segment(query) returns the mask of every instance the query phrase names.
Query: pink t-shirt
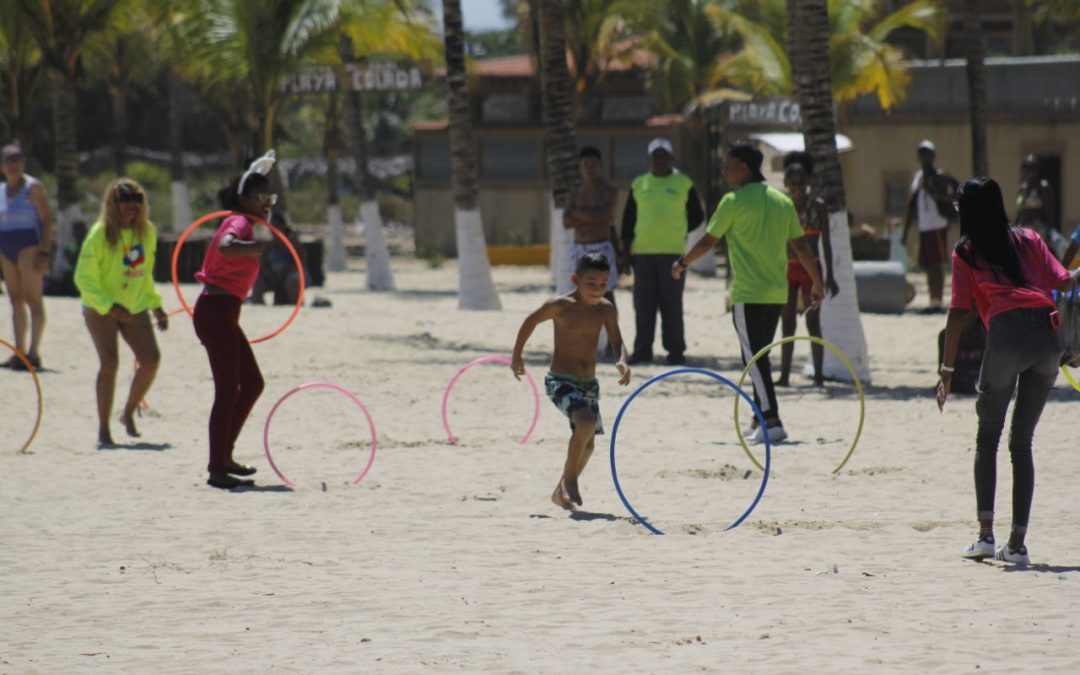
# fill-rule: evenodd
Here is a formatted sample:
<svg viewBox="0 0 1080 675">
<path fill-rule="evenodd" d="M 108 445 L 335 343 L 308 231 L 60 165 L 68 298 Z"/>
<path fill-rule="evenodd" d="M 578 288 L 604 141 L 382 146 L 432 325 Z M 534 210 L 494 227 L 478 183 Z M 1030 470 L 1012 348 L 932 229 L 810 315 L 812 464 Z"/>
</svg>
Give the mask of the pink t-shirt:
<svg viewBox="0 0 1080 675">
<path fill-rule="evenodd" d="M 1014 309 L 1056 306 L 1050 292 L 1069 277 L 1069 273 L 1051 253 L 1042 239 L 1033 229 L 1019 230 L 1019 237 L 1014 240 L 1018 246 L 1020 267 L 1027 285 L 1022 287 L 1015 286 L 1002 272 L 999 279 L 989 268 L 972 268 L 954 250 L 952 254 L 952 295 L 950 308 L 970 311 L 973 299 L 985 326 L 989 327 L 990 321 L 997 315 Z"/>
<path fill-rule="evenodd" d="M 224 219 L 210 243 L 202 269 L 194 275 L 198 281 L 214 285 L 243 300 L 247 298 L 258 276 L 259 266 L 259 256 L 226 257 L 219 248 L 220 240 L 229 233 L 237 239 L 250 241 L 254 238 L 253 223 L 241 215 L 233 215 Z"/>
</svg>

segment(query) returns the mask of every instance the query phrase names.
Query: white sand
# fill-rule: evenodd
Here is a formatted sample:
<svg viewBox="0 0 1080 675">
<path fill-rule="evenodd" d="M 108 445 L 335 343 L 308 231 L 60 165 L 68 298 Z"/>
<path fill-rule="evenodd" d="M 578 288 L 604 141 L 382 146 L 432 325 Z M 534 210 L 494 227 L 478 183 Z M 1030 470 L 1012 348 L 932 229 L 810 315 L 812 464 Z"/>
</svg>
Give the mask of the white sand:
<svg viewBox="0 0 1080 675">
<path fill-rule="evenodd" d="M 332 276 L 325 290 L 333 309 L 306 308 L 285 335 L 255 348 L 268 384 L 240 440 L 237 458 L 258 465 L 260 491 L 229 493 L 205 487 L 206 425 L 213 390 L 205 355 L 183 316 L 161 338 L 164 365 L 148 398 L 157 415 L 140 419 L 145 444 L 168 444 L 167 450 L 95 450 L 94 355 L 75 299 L 48 299 L 49 325 L 44 349 L 45 422 L 28 456 L 13 454 L 33 422 L 29 377 L 0 370 L 0 407 L 6 450 L 0 454 L 0 673 L 378 672 L 653 672 L 1078 671 L 1079 540 L 1074 506 L 1080 463 L 1073 430 L 1077 395 L 1060 381 L 1035 439 L 1038 477 L 1029 543 L 1035 566 L 1024 571 L 960 560 L 958 552 L 973 539 L 974 400 L 957 396 L 940 416 L 931 395 L 941 317 L 864 316 L 874 370 L 862 443 L 841 475 L 830 475 L 854 430 L 856 403 L 846 385 L 816 393 L 801 376 L 780 402 L 793 442 L 776 448 L 773 474 L 758 509 L 734 532 L 722 530 L 751 500 L 761 477 L 734 442 L 730 393 L 703 379 L 668 380 L 637 399 L 619 433 L 619 478 L 637 508 L 670 535 L 658 538 L 630 521 L 612 485 L 606 435 L 581 482 L 588 514 L 570 519 L 547 501 L 564 459 L 568 424 L 545 398 L 534 440 L 519 447 L 532 408 L 527 388 L 501 366 L 481 366 L 459 381 L 451 409 L 459 447 L 446 444 L 438 410 L 444 386 L 459 366 L 478 356 L 509 353 L 520 320 L 548 293 L 546 270 L 499 268 L 495 272 L 506 310 L 499 313 L 462 313 L 456 309 L 454 266 L 432 272 L 416 261 L 395 259 L 399 293 L 379 295 L 364 291 L 362 271 Z M 729 316 L 720 314 L 722 281 L 692 278 L 686 298 L 690 355 L 695 362 L 736 377 L 737 344 Z M 301 392 L 279 410 L 271 430 L 276 459 L 299 487 L 285 492 L 262 454 L 262 428 L 270 408 L 287 390 L 311 379 L 333 381 L 358 393 L 377 421 L 380 446 L 373 470 L 359 488 L 347 485 L 366 461 L 368 432 L 355 406 L 332 391 Z M 608 433 L 625 396 L 612 365 L 599 367 Z M 249 334 L 269 330 L 288 314 L 287 308 L 243 308 Z M 1011 476 L 1007 457 L 1000 457 L 999 540 L 1007 533 Z M 530 372 L 542 380 L 551 333 L 543 327 L 529 346 Z M 627 337 L 634 335 L 629 293 L 619 290 Z M 658 365 L 635 370 L 634 385 L 665 369 Z M 131 353 L 123 348 L 121 384 L 130 378 Z M 0 337 L 12 335 L 5 296 Z"/>
</svg>

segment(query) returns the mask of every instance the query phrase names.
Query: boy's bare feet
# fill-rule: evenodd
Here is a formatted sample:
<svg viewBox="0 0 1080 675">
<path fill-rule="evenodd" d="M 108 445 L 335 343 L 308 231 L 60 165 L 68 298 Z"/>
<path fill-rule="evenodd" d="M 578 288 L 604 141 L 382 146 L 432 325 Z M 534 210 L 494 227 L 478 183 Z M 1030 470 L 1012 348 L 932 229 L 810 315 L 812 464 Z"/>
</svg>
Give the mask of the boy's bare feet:
<svg viewBox="0 0 1080 675">
<path fill-rule="evenodd" d="M 575 510 L 574 503 L 568 497 L 564 489 L 562 481 L 560 481 L 557 485 L 551 496 L 551 501 L 557 506 L 566 510 L 571 511 Z"/>
<path fill-rule="evenodd" d="M 563 484 L 567 496 L 575 503 L 580 506 L 583 502 L 579 490 L 576 478 L 574 479 L 564 479 Z"/>
<path fill-rule="evenodd" d="M 126 432 L 128 436 L 137 438 L 141 436 L 136 427 L 134 419 L 134 413 L 128 413 L 126 412 L 121 414 L 119 420 L 125 427 Z"/>
</svg>

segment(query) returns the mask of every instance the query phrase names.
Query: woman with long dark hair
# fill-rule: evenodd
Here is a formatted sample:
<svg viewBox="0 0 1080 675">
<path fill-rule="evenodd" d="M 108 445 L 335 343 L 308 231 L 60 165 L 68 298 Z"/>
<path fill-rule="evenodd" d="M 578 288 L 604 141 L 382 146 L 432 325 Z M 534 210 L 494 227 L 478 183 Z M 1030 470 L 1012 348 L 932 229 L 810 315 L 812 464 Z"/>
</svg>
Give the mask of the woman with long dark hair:
<svg viewBox="0 0 1080 675">
<path fill-rule="evenodd" d="M 957 193 L 961 235 L 952 255 L 952 298 L 948 317 L 937 405 L 942 409 L 950 392 L 955 361 L 964 319 L 974 304 L 989 332 L 980 374 L 976 407 L 978 422 L 974 471 L 979 529 L 978 539 L 963 551 L 963 557 L 973 559 L 993 558 L 1015 564 L 1030 563 L 1025 541 L 1034 487 L 1032 437 L 1049 393 L 1055 382 L 1063 349 L 1057 331 L 1060 324 L 1051 291 L 1074 289 L 1079 272 L 1071 275 L 1052 254 L 1036 232 L 1011 226 L 1006 215 L 1001 188 L 992 178 L 977 178 L 967 181 Z M 996 550 L 993 529 L 997 450 L 1009 403 L 1015 390 L 1016 398 L 1008 440 L 1013 470 L 1013 499 L 1012 528 L 1008 542 Z"/>
<path fill-rule="evenodd" d="M 222 208 L 239 213 L 223 219 L 208 248 L 202 269 L 195 276 L 205 286 L 195 305 L 193 320 L 195 331 L 207 352 L 215 386 L 215 397 L 209 420 L 209 485 L 225 489 L 250 485 L 253 481 L 242 478 L 254 474 L 256 468 L 237 463 L 233 457 L 234 445 L 251 410 L 264 388 L 264 381 L 250 344 L 239 324 L 241 304 L 248 296 L 259 274 L 259 260 L 265 246 L 254 238 L 254 215 L 266 220 L 276 199 L 264 174 L 273 161 L 272 156 L 264 170 L 257 167 L 267 158 L 258 159 L 242 177 L 236 177 L 218 193 Z"/>
<path fill-rule="evenodd" d="M 145 191 L 139 183 L 129 178 L 121 178 L 112 182 L 104 191 L 100 217 L 89 231 L 81 248 L 74 276 L 81 298 L 84 319 L 98 355 L 100 364 L 96 380 L 99 448 L 113 446 L 110 424 L 118 364 L 118 335 L 133 349 L 138 365 L 120 419 L 130 437 L 140 436 L 135 424 L 135 412 L 152 384 L 159 366 L 160 354 L 150 316 L 151 312 L 160 331 L 168 328 L 168 317 L 162 309 L 162 300 L 154 285 L 153 273 L 157 246 L 156 230 L 149 219 L 149 208 Z"/>
</svg>

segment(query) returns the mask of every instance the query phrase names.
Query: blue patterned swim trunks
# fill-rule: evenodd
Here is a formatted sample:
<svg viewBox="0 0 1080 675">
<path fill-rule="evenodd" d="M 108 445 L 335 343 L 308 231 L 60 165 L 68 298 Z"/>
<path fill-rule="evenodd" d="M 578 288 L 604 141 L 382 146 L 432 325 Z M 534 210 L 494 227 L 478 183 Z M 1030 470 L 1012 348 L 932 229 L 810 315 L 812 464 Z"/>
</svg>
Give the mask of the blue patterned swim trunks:
<svg viewBox="0 0 1080 675">
<path fill-rule="evenodd" d="M 586 380 L 566 375 L 562 375 L 548 372 L 544 382 L 547 395 L 557 408 L 569 418 L 571 429 L 575 428 L 572 419 L 573 413 L 579 409 L 586 408 L 593 414 L 597 423 L 595 435 L 604 435 L 604 430 L 599 405 L 599 384 L 595 378 Z"/>
</svg>

